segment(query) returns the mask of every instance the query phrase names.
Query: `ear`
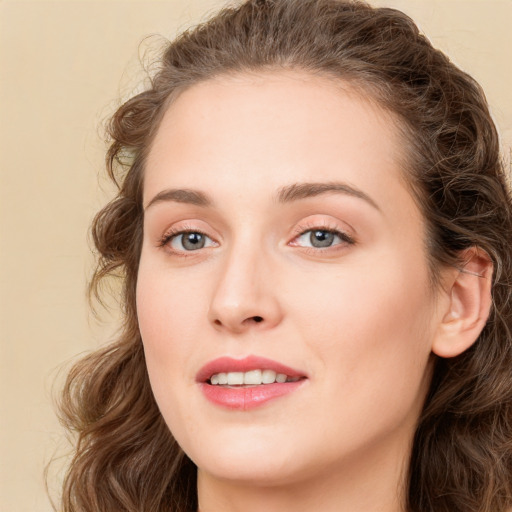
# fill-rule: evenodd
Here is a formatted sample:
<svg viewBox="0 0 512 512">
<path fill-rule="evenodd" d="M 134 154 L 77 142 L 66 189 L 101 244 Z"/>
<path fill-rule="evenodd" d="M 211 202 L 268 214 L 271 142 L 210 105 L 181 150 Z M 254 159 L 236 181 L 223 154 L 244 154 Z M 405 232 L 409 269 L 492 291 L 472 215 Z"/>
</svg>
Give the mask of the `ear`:
<svg viewBox="0 0 512 512">
<path fill-rule="evenodd" d="M 493 270 L 493 265 L 488 255 L 483 251 L 473 247 L 461 253 L 463 264 L 462 268 L 450 269 L 444 283 L 443 300 L 440 301 L 441 309 L 440 313 L 442 318 L 432 344 L 432 351 L 437 355 L 445 358 L 454 357 L 462 353 L 472 345 L 477 339 L 485 325 L 489 315 L 492 302 L 491 289 Z"/>
</svg>

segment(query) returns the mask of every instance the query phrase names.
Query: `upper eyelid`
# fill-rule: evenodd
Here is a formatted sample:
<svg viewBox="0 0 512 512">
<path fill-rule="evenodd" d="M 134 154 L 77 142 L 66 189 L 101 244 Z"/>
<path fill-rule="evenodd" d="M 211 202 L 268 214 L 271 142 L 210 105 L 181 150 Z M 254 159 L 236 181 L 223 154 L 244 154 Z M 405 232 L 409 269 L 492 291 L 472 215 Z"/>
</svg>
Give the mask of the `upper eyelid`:
<svg viewBox="0 0 512 512">
<path fill-rule="evenodd" d="M 177 222 L 168 227 L 163 231 L 162 238 L 171 235 L 177 235 L 185 233 L 195 232 L 203 234 L 212 238 L 207 232 L 212 230 L 200 226 L 192 224 L 198 222 L 195 220 L 186 220 Z M 205 222 L 200 222 L 203 224 Z"/>
<path fill-rule="evenodd" d="M 306 218 L 302 223 L 300 223 L 294 228 L 293 233 L 295 238 L 309 231 L 316 230 L 322 230 L 340 234 L 354 242 L 356 237 L 354 228 L 349 224 L 345 222 L 341 222 L 340 220 L 333 220 L 325 218 L 314 220 Z M 344 224 L 344 227 L 339 224 Z"/>
<path fill-rule="evenodd" d="M 312 222 L 307 225 L 298 225 L 293 231 L 293 235 L 296 236 L 303 234 L 309 231 L 316 230 L 322 230 L 335 232 L 346 233 L 346 230 L 342 228 L 327 221 L 322 221 L 318 222 Z"/>
<path fill-rule="evenodd" d="M 170 241 L 170 240 L 188 233 L 198 233 L 208 238 L 216 243 L 218 243 L 215 238 L 209 235 L 205 230 L 197 228 L 187 227 L 176 229 L 171 228 L 166 230 L 159 240 L 161 242 Z"/>
<path fill-rule="evenodd" d="M 304 234 L 314 230 L 321 231 L 326 231 L 345 235 L 349 236 L 346 231 L 338 228 L 331 227 L 318 225 L 319 226 L 297 228 L 297 230 L 291 235 L 295 238 L 304 235 Z M 189 233 L 197 233 L 207 237 L 214 241 L 216 240 L 204 231 L 199 229 L 180 229 L 175 231 L 171 230 L 167 231 L 162 237 L 162 239 L 167 238 L 173 238 Z"/>
<path fill-rule="evenodd" d="M 175 231 L 171 230 L 167 230 L 163 236 L 159 240 L 157 244 L 157 248 L 166 250 L 171 254 L 178 256 L 182 256 L 187 257 L 192 256 L 203 249 L 208 249 L 212 246 L 204 247 L 195 250 L 191 250 L 171 248 L 171 244 L 176 238 L 184 235 L 188 233 L 199 233 L 201 234 L 213 242 L 214 246 L 218 246 L 220 244 L 207 234 L 197 229 L 180 229 Z"/>
<path fill-rule="evenodd" d="M 322 220 L 320 221 L 307 221 L 303 224 L 299 223 L 292 231 L 292 236 L 296 237 L 312 230 L 322 230 L 336 232 L 348 235 L 347 230 L 326 220 Z M 207 230 L 194 226 L 186 224 L 177 228 L 171 227 L 166 229 L 160 238 L 162 239 L 187 233 L 200 233 L 214 240 L 216 239 L 206 232 Z"/>
<path fill-rule="evenodd" d="M 312 222 L 311 225 L 298 225 L 295 229 L 292 235 L 292 239 L 287 242 L 288 244 L 303 236 L 308 232 L 316 230 L 334 233 L 345 243 L 356 243 L 354 237 L 345 230 L 331 224 L 326 221 L 320 222 Z M 204 230 L 190 226 L 183 226 L 182 228 L 174 229 L 168 229 L 160 239 L 158 244 L 161 248 L 167 245 L 177 237 L 189 233 L 199 233 L 208 238 L 218 246 L 219 242 L 209 235 Z M 330 248 L 336 246 L 330 246 L 325 248 L 309 248 L 305 247 L 305 249 L 312 249 L 316 251 L 325 252 Z M 176 252 L 187 253 L 193 253 L 202 249 L 194 251 L 180 250 L 172 249 Z M 211 248 L 211 246 L 202 248 Z"/>
<path fill-rule="evenodd" d="M 347 243 L 352 245 L 357 243 L 356 238 L 343 230 L 338 229 L 320 228 L 311 228 L 307 229 L 293 238 L 293 239 L 290 243 L 305 235 L 307 233 L 313 231 L 324 231 L 332 233 L 340 239 L 342 243 L 333 245 L 322 249 L 321 248 L 305 247 L 303 248 L 307 249 L 312 249 L 316 251 L 320 251 L 325 252 L 328 250 L 343 244 L 343 243 Z M 298 246 L 296 243 L 291 245 Z"/>
</svg>

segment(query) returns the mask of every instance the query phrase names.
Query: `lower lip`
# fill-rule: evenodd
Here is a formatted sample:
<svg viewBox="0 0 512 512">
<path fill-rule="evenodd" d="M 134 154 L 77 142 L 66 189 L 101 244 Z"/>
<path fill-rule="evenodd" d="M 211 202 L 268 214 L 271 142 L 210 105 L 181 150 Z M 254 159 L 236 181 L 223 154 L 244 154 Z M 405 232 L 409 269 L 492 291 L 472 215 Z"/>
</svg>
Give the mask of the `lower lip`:
<svg viewBox="0 0 512 512">
<path fill-rule="evenodd" d="M 205 383 L 200 384 L 201 390 L 207 399 L 216 405 L 230 409 L 241 410 L 247 410 L 255 408 L 275 399 L 289 394 L 296 390 L 304 383 L 305 379 L 301 379 L 300 381 L 259 385 L 247 387 L 227 387 L 219 385 L 213 385 Z"/>
</svg>

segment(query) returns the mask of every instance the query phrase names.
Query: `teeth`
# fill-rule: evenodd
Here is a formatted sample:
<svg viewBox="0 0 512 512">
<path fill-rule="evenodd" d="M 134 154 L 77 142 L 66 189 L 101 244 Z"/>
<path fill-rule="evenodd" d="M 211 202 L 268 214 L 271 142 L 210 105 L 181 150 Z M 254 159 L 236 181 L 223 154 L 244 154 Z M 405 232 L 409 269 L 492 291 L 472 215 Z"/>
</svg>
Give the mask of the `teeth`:
<svg viewBox="0 0 512 512">
<path fill-rule="evenodd" d="M 260 370 L 253 370 L 244 373 L 244 384 L 257 385 L 262 383 L 262 371 Z"/>
<path fill-rule="evenodd" d="M 231 372 L 227 373 L 227 384 L 230 385 L 239 385 L 244 384 L 244 373 L 242 372 Z"/>
<path fill-rule="evenodd" d="M 245 372 L 232 372 L 220 373 L 212 375 L 209 382 L 213 385 L 227 385 L 231 386 L 242 385 L 256 385 L 277 383 L 294 382 L 299 380 L 299 377 L 289 377 L 284 374 L 277 374 L 275 371 L 267 369 L 263 370 L 258 369 Z"/>
<path fill-rule="evenodd" d="M 276 372 L 272 370 L 263 370 L 262 375 L 262 383 L 265 384 L 274 383 L 276 379 Z"/>
</svg>

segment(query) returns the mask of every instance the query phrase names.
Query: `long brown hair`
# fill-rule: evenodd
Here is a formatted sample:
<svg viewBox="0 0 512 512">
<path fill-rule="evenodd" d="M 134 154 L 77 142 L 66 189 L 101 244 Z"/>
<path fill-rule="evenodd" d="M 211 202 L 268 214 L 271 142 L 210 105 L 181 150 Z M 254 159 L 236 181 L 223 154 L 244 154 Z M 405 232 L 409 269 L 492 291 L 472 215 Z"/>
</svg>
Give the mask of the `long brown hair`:
<svg viewBox="0 0 512 512">
<path fill-rule="evenodd" d="M 434 280 L 440 265 L 455 265 L 462 250 L 476 245 L 489 255 L 494 265 L 492 313 L 477 342 L 459 357 L 436 360 L 432 383 L 416 432 L 409 469 L 407 500 L 408 512 L 503 512 L 512 505 L 512 203 L 499 153 L 498 137 L 482 90 L 472 78 L 452 64 L 446 56 L 434 48 L 406 15 L 393 9 L 373 8 L 363 2 L 336 0 L 249 0 L 236 7 L 225 8 L 206 22 L 181 34 L 165 47 L 148 89 L 124 103 L 112 117 L 109 127 L 111 142 L 107 157 L 107 170 L 118 186 L 118 196 L 98 213 L 91 228 L 99 263 L 90 285 L 93 294 L 104 276 L 119 275 L 123 281 L 124 330 L 115 343 L 85 357 L 74 366 L 66 382 L 61 403 L 62 420 L 77 436 L 76 449 L 63 486 L 62 508 L 63 512 L 142 512 L 196 511 L 196 468 L 179 447 L 161 417 L 149 385 L 135 307 L 135 292 L 142 237 L 142 191 L 145 158 L 166 106 L 184 89 L 220 74 L 273 69 L 297 69 L 346 81 L 399 118 L 408 164 L 407 178 L 428 225 L 427 241 Z"/>
</svg>

